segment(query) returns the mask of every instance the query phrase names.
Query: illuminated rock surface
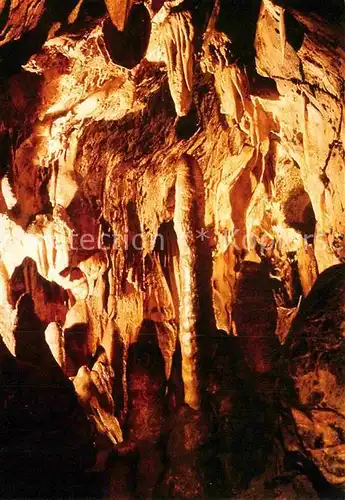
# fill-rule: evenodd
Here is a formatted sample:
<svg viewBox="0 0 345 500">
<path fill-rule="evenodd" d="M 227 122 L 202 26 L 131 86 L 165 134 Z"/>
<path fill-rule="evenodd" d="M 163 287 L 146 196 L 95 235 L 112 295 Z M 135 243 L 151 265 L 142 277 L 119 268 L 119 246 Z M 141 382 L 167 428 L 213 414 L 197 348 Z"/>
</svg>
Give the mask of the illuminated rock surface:
<svg viewBox="0 0 345 500">
<path fill-rule="evenodd" d="M 131 0 L 0 0 L 0 337 L 0 445 L 1 485 L 3 497 L 214 498 L 319 498 L 345 495 L 343 375 L 345 225 L 344 8 L 343 0 L 332 0 L 325 8 L 320 1 L 230 0 L 149 0 L 137 3 Z"/>
</svg>

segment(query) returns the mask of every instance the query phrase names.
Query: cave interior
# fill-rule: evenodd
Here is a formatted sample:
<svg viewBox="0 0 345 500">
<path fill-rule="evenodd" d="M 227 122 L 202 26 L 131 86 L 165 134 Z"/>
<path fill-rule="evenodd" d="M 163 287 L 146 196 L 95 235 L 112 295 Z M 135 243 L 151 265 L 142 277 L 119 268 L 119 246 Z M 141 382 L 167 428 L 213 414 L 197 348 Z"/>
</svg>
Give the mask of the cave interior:
<svg viewBox="0 0 345 500">
<path fill-rule="evenodd" d="M 0 498 L 161 499 L 228 498 L 240 500 L 345 498 L 345 3 L 339 0 L 0 0 Z"/>
</svg>

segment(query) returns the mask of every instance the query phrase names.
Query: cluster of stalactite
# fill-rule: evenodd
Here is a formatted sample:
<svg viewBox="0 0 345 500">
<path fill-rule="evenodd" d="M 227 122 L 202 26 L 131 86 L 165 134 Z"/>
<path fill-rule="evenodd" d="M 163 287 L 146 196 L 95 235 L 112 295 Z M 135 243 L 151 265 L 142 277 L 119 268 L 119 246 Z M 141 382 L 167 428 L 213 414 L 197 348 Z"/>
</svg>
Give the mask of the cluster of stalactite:
<svg viewBox="0 0 345 500">
<path fill-rule="evenodd" d="M 344 117 L 343 108 L 344 76 L 338 59 L 344 56 L 339 31 L 323 19 L 282 1 L 243 2 L 257 13 L 249 49 L 238 29 L 226 29 L 236 8 L 235 3 L 182 1 L 160 2 L 105 1 L 109 18 L 101 8 L 99 17 L 91 17 L 91 0 L 72 2 L 66 20 L 55 16 L 46 41 L 26 62 L 20 72 L 12 72 L 1 87 L 0 134 L 1 169 L 0 200 L 0 355 L 1 423 L 0 464 L 11 478 L 15 469 L 27 471 L 18 485 L 18 494 L 35 493 L 35 482 L 26 490 L 25 478 L 48 476 L 40 496 L 50 496 L 52 483 L 60 495 L 61 482 L 52 471 L 57 470 L 59 453 L 67 458 L 63 474 L 80 479 L 101 477 L 107 496 L 202 498 L 250 495 L 251 487 L 263 498 L 272 494 L 312 496 L 345 483 L 342 461 L 344 416 L 342 367 L 344 223 Z M 7 36 L 20 39 L 22 31 L 35 28 L 36 18 L 26 26 L 13 22 Z M 11 495 L 11 480 L 4 487 L 5 495 Z M 32 447 L 33 464 L 26 463 Z M 21 445 L 25 453 L 14 458 Z M 320 343 L 313 338 L 314 326 Z"/>
</svg>

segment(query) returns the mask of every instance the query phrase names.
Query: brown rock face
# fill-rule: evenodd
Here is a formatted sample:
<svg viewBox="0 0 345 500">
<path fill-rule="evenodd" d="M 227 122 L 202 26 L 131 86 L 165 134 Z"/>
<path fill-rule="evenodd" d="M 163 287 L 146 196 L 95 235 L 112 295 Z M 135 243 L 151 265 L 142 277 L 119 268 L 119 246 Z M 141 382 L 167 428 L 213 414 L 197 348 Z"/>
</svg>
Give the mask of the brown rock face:
<svg viewBox="0 0 345 500">
<path fill-rule="evenodd" d="M 265 269 L 260 264 L 253 262 L 247 261 L 243 263 L 239 276 L 236 293 L 236 299 L 233 314 L 234 325 L 240 342 L 243 346 L 243 354 L 244 358 L 248 364 L 249 369 L 258 373 L 268 373 L 275 367 L 279 353 L 279 341 L 275 334 L 276 330 L 277 312 L 273 292 L 274 282 L 269 276 L 269 269 Z"/>
<path fill-rule="evenodd" d="M 103 29 L 105 44 L 110 56 L 115 63 L 126 68 L 132 69 L 139 63 L 145 55 L 148 46 L 151 30 L 151 22 L 149 14 L 144 5 L 136 5 L 130 10 L 132 1 L 129 1 L 129 11 L 126 5 L 126 15 L 122 15 L 116 6 L 112 9 L 113 15 L 111 15 L 112 23 L 105 21 Z M 106 3 L 122 3 L 112 0 L 106 0 Z M 124 23 L 125 16 L 127 19 Z"/>
<path fill-rule="evenodd" d="M 344 336 L 345 306 L 344 302 L 345 266 L 342 264 L 328 269 L 321 274 L 301 308 L 293 324 L 286 343 L 286 352 L 289 372 L 295 393 L 295 402 L 292 412 L 299 438 L 304 449 L 314 462 L 322 474 L 331 484 L 344 486 L 345 478 L 343 463 L 344 435 L 344 403 L 343 392 L 344 376 L 342 359 L 344 355 Z"/>
<path fill-rule="evenodd" d="M 153 442 L 158 441 L 162 431 L 165 392 L 166 384 L 164 365 L 164 360 L 159 347 L 152 322 L 144 322 L 140 331 L 138 341 L 129 348 L 128 357 L 127 378 L 129 413 L 129 418 L 126 424 L 129 438 L 136 442 L 141 441 L 149 441 Z"/>
<path fill-rule="evenodd" d="M 167 449 L 168 465 L 162 482 L 158 487 L 157 495 L 164 498 L 177 497 L 189 498 L 204 497 L 207 495 L 207 479 L 202 454 L 203 446 L 208 442 L 210 435 L 209 424 L 205 416 L 196 411 L 192 410 L 187 406 L 183 406 L 177 414 L 172 424 L 172 428 L 168 438 Z"/>
<path fill-rule="evenodd" d="M 116 445 L 122 441 L 122 433 L 118 422 L 114 415 L 114 402 L 112 396 L 114 374 L 104 351 L 100 350 L 96 361 L 90 371 L 85 365 L 79 369 L 77 374 L 73 381 L 74 387 L 80 402 L 99 436 L 98 440 L 103 439 L 99 447 L 102 449 L 110 449 L 112 445 Z"/>
<path fill-rule="evenodd" d="M 110 16 L 112 21 L 114 25 L 119 31 L 123 31 L 127 22 L 133 5 L 133 1 L 131 0 L 124 1 L 120 0 L 106 0 L 105 2 Z"/>
<path fill-rule="evenodd" d="M 344 480 L 343 366 L 345 226 L 344 7 L 342 0 L 333 0 L 324 7 L 320 1 L 230 0 L 0 0 L 0 429 L 0 460 L 9 478 L 24 470 L 18 496 L 33 497 L 38 474 L 48 475 L 40 497 L 67 496 L 74 474 L 78 480 L 70 495 L 117 498 L 245 498 L 330 496 L 334 487 L 342 492 Z M 62 488 L 55 484 L 60 471 Z"/>
<path fill-rule="evenodd" d="M 45 11 L 46 5 L 46 1 L 40 1 L 30 0 L 26 3 L 13 0 L 4 0 L 0 3 L 1 21 L 1 32 L 0 36 L 1 38 L 0 47 L 11 41 L 18 40 L 26 33 L 36 28 Z"/>
<path fill-rule="evenodd" d="M 51 354 L 44 340 L 44 332 L 32 310 L 32 301 L 29 296 L 23 296 L 19 302 L 17 326 L 15 330 L 16 344 L 16 359 L 1 341 L 1 367 L 0 372 L 1 388 L 1 420 L 2 426 L 0 459 L 2 474 L 1 495 L 5 497 L 19 497 L 29 495 L 35 497 L 45 496 L 49 494 L 66 495 L 67 491 L 76 491 L 81 487 L 85 470 L 95 463 L 95 453 L 91 426 L 77 400 L 73 385 L 63 373 Z M 32 329 L 26 329 L 29 323 Z M 70 480 L 74 475 L 74 482 Z M 24 349 L 25 340 L 27 349 Z"/>
</svg>

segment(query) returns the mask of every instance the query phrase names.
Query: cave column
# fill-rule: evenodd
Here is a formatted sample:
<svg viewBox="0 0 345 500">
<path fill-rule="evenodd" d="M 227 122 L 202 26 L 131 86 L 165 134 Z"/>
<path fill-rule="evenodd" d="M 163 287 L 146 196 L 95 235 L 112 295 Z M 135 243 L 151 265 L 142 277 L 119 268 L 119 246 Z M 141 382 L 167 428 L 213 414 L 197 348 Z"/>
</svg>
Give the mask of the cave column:
<svg viewBox="0 0 345 500">
<path fill-rule="evenodd" d="M 196 271 L 198 223 L 196 183 L 194 177 L 194 166 L 196 162 L 188 157 L 184 157 L 178 162 L 176 185 L 176 198 L 174 224 L 177 236 L 180 258 L 180 330 L 179 334 L 182 356 L 182 372 L 185 394 L 185 403 L 197 410 L 200 406 L 200 388 L 198 372 L 198 356 L 197 327 L 199 302 Z"/>
</svg>

